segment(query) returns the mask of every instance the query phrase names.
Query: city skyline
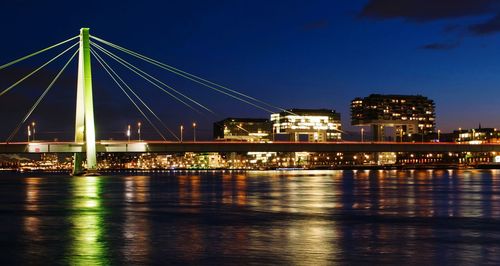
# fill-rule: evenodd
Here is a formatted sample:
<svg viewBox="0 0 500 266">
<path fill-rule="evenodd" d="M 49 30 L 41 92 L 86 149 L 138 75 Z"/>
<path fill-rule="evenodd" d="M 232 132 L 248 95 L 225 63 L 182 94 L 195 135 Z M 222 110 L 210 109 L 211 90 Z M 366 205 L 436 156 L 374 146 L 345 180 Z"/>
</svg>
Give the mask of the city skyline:
<svg viewBox="0 0 500 266">
<path fill-rule="evenodd" d="M 94 34 L 190 72 L 284 108 L 323 108 L 334 109 L 342 114 L 342 126 L 347 130 L 356 130 L 349 122 L 349 103 L 353 98 L 373 93 L 390 94 L 420 94 L 436 101 L 437 128 L 447 132 L 459 128 L 474 128 L 480 123 L 485 127 L 498 127 L 495 116 L 498 109 L 494 95 L 496 86 L 500 83 L 493 74 L 498 67 L 492 56 L 496 39 L 494 24 L 487 22 L 495 16 L 496 1 L 462 1 L 469 11 L 454 9 L 442 14 L 439 4 L 449 1 L 423 1 L 420 7 L 409 13 L 403 4 L 400 14 L 390 13 L 384 4 L 392 1 L 317 2 L 310 4 L 276 2 L 266 5 L 222 2 L 215 4 L 199 2 L 159 4 L 158 11 L 147 10 L 157 15 L 168 7 L 171 17 L 146 16 L 145 10 L 129 1 L 118 7 L 109 2 L 97 9 L 92 1 L 81 10 L 72 11 L 71 19 L 61 25 L 60 20 L 69 18 L 68 13 L 56 18 L 39 19 L 37 12 L 56 6 L 53 2 L 44 7 L 32 2 L 22 8 L 28 0 L 1 4 L 11 11 L 2 19 L 15 19 L 17 23 L 6 29 L 4 34 L 11 41 L 0 44 L 4 52 L 0 57 L 0 62 L 4 63 L 54 42 L 75 35 L 80 26 L 89 26 Z M 211 123 L 227 117 L 258 117 L 269 118 L 269 114 L 207 92 L 192 84 L 177 80 L 152 68 L 150 71 L 200 99 L 216 110 L 217 116 L 207 119 L 176 104 L 166 96 L 159 98 L 154 94 L 146 96 L 170 127 L 175 128 L 182 123 L 187 127 L 194 121 L 198 123 L 199 137 L 211 138 Z M 125 137 L 124 133 L 128 124 L 135 125 L 141 118 L 123 96 L 115 97 L 118 89 L 105 75 L 97 64 L 93 62 L 94 84 L 96 96 L 96 114 L 98 133 Z M 73 124 L 74 98 L 76 83 L 76 71 L 73 65 L 74 75 L 65 75 L 53 93 L 54 99 L 42 104 L 33 117 L 44 131 L 64 132 L 58 138 L 70 137 Z M 29 80 L 20 90 L 0 97 L 5 128 L 13 128 L 20 117 L 41 92 L 59 66 L 53 66 L 38 79 Z M 0 84 L 4 87 L 36 65 L 36 61 L 1 73 Z M 125 17 L 136 11 L 143 20 L 158 23 L 146 23 L 140 28 Z M 434 8 L 434 14 L 424 16 L 417 12 L 426 6 Z M 122 18 L 105 13 L 120 8 Z M 60 3 L 57 12 L 65 12 L 68 4 Z M 144 84 L 134 80 L 133 85 L 143 88 Z M 24 11 L 25 20 L 16 19 Z M 68 108 L 69 112 L 61 112 L 61 108 Z M 149 131 L 145 124 L 144 135 Z M 54 115 L 49 118 L 43 114 Z"/>
<path fill-rule="evenodd" d="M 500 238 L 495 230 L 500 218 L 500 122 L 497 118 L 500 106 L 496 93 L 500 84 L 500 64 L 496 58 L 500 36 L 500 0 L 270 0 L 62 1 L 9 0 L 0 2 L 0 22 L 3 26 L 0 47 L 0 201 L 2 249 L 0 265 L 46 264 L 51 265 L 337 265 L 456 265 L 469 264 L 500 265 Z"/>
</svg>

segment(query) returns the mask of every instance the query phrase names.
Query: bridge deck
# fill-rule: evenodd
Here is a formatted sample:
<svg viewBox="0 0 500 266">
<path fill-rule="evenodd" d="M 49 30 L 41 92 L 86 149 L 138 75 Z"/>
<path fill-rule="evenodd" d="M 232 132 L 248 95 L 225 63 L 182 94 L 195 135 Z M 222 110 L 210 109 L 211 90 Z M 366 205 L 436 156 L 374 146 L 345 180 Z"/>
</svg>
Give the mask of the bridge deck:
<svg viewBox="0 0 500 266">
<path fill-rule="evenodd" d="M 263 143 L 241 142 L 189 142 L 135 141 L 126 142 L 122 141 L 97 141 L 97 152 L 145 152 L 158 153 L 181 152 L 297 152 L 409 152 L 500 152 L 500 144 L 469 144 L 447 143 L 417 143 L 383 142 L 323 142 L 319 143 L 307 142 L 275 142 Z M 84 143 L 65 142 L 20 142 L 16 143 L 0 143 L 0 153 L 66 153 L 85 152 L 85 147 Z"/>
</svg>

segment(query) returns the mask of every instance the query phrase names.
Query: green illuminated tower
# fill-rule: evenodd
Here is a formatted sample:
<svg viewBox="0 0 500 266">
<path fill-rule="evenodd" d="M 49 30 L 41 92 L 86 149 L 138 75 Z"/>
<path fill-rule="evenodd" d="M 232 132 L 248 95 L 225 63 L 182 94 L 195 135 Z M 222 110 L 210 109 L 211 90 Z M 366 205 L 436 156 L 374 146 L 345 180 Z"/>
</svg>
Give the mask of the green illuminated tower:
<svg viewBox="0 0 500 266">
<path fill-rule="evenodd" d="M 94 116 L 93 107 L 92 84 L 90 53 L 89 28 L 82 28 L 80 31 L 80 45 L 78 70 L 77 93 L 75 131 L 75 142 L 80 143 L 85 142 L 87 167 L 87 172 L 95 172 L 97 168 L 95 134 Z M 83 173 L 83 169 L 82 165 L 83 157 L 83 153 L 74 153 L 74 161 L 73 174 L 79 174 Z"/>
</svg>

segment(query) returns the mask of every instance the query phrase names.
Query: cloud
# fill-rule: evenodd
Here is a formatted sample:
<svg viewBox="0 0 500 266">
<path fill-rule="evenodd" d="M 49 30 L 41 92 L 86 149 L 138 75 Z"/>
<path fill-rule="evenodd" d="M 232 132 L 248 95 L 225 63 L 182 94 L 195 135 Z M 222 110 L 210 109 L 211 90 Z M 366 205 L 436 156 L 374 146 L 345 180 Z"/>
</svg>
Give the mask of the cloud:
<svg viewBox="0 0 500 266">
<path fill-rule="evenodd" d="M 500 32 L 500 14 L 497 14 L 496 16 L 485 22 L 469 26 L 469 31 L 475 35 L 486 35 L 493 34 L 499 32 Z"/>
<path fill-rule="evenodd" d="M 460 31 L 463 28 L 459 25 L 455 24 L 452 24 L 448 25 L 443 28 L 443 32 L 446 33 L 451 33 Z"/>
<path fill-rule="evenodd" d="M 325 19 L 321 19 L 323 20 L 312 21 L 303 25 L 301 28 L 302 28 L 302 30 L 308 31 L 320 29 L 326 28 L 329 26 L 329 22 Z"/>
<path fill-rule="evenodd" d="M 499 11 L 499 0 L 370 0 L 360 13 L 361 17 L 376 19 L 392 19 L 399 18 L 416 22 L 426 22 L 444 19 L 451 19 L 476 16 L 495 13 Z"/>
<path fill-rule="evenodd" d="M 434 42 L 436 43 L 431 43 L 424 45 L 420 47 L 421 49 L 430 50 L 451 50 L 459 46 L 459 44 L 458 42 L 450 43 L 442 43 Z"/>
<path fill-rule="evenodd" d="M 451 34 L 456 35 L 457 41 L 453 42 L 434 42 L 420 46 L 421 49 L 430 50 L 450 50 L 459 46 L 462 38 L 466 36 L 482 36 L 495 34 L 500 32 L 500 0 L 369 0 L 359 14 L 360 17 L 378 20 L 395 19 L 400 19 L 411 22 L 418 23 L 423 23 L 441 20 L 455 20 L 463 18 L 474 18 L 483 19 L 486 17 L 485 21 L 478 23 L 470 23 L 461 25 L 455 24 L 450 24 L 444 27 L 442 33 L 447 35 Z"/>
</svg>

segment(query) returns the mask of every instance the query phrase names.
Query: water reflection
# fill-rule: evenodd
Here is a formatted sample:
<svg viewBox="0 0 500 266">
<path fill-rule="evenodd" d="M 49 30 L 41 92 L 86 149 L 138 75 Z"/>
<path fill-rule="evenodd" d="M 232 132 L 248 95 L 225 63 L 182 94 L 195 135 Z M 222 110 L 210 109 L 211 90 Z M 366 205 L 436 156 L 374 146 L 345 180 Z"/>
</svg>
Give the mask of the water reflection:
<svg viewBox="0 0 500 266">
<path fill-rule="evenodd" d="M 26 187 L 26 197 L 25 204 L 26 210 L 31 211 L 35 211 L 39 209 L 38 203 L 39 197 L 39 187 L 41 182 L 41 178 L 37 177 L 29 177 L 25 179 Z"/>
<path fill-rule="evenodd" d="M 29 244 L 25 247 L 28 252 L 44 252 L 43 245 L 38 244 L 43 241 L 44 237 L 41 231 L 42 225 L 42 219 L 35 212 L 39 210 L 39 206 L 40 194 L 39 195 L 40 188 L 41 178 L 37 177 L 27 177 L 25 181 L 26 190 L 24 207 L 27 212 L 23 220 L 23 229 L 25 236 L 25 238 L 30 240 Z M 24 260 L 24 263 L 28 263 L 29 261 Z"/>
<path fill-rule="evenodd" d="M 500 171 L 452 170 L 373 171 L 359 170 L 355 171 L 311 171 L 227 173 L 189 173 L 149 176 L 56 178 L 52 177 L 34 177 L 5 180 L 0 190 L 6 196 L 0 199 L 0 207 L 5 210 L 4 228 L 19 228 L 11 231 L 3 229 L 2 233 L 11 236 L 4 241 L 7 247 L 15 247 L 20 241 L 24 248 L 20 251 L 13 248 L 5 254 L 17 254 L 26 265 L 32 262 L 79 265 L 129 264 L 136 265 L 160 263 L 195 264 L 300 264 L 304 265 L 361 264 L 441 264 L 500 264 L 500 229 Z M 23 210 L 20 214 L 11 210 Z M 11 187 L 22 187 L 18 191 Z"/>
<path fill-rule="evenodd" d="M 150 210 L 148 203 L 150 200 L 150 194 L 149 190 L 150 186 L 150 177 L 146 176 L 129 176 L 125 178 L 125 199 L 124 197 L 125 203 L 124 213 L 125 217 L 123 227 L 123 247 L 122 252 L 124 260 L 128 263 L 139 264 L 147 264 L 151 263 L 149 259 L 151 250 L 150 227 L 150 218 L 148 214 Z"/>
<path fill-rule="evenodd" d="M 73 196 L 71 200 L 71 204 L 72 210 L 69 219 L 71 226 L 70 234 L 71 240 L 68 259 L 69 264 L 74 265 L 104 265 L 109 264 L 107 260 L 107 244 L 104 235 L 105 225 L 104 208 L 102 205 L 102 179 L 99 177 L 76 177 L 72 179 L 73 191 Z"/>
<path fill-rule="evenodd" d="M 200 175 L 193 175 L 189 176 L 185 175 L 179 175 L 178 178 L 179 204 L 182 206 L 186 205 L 187 206 L 199 206 L 201 197 L 200 190 Z M 195 211 L 198 209 L 191 209 Z"/>
<path fill-rule="evenodd" d="M 247 185 L 247 177 L 242 174 L 230 175 L 232 174 L 223 174 L 222 177 L 222 203 L 225 204 L 232 205 L 243 206 L 247 204 L 247 193 L 246 189 Z"/>
<path fill-rule="evenodd" d="M 24 217 L 24 229 L 29 236 L 35 241 L 39 240 L 41 236 L 40 235 L 40 225 L 41 221 L 39 217 L 31 214 L 39 209 L 39 188 L 41 181 L 41 179 L 37 177 L 29 177 L 25 179 L 26 190 L 25 203 L 24 205 L 29 214 Z"/>
</svg>

